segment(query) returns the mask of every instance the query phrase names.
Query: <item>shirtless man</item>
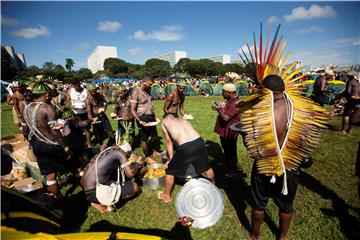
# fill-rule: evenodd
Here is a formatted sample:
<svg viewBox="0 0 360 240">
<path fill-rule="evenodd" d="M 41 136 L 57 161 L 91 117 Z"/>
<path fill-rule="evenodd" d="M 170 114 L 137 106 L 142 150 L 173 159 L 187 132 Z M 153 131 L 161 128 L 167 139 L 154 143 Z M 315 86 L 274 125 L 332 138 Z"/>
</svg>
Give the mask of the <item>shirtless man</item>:
<svg viewBox="0 0 360 240">
<path fill-rule="evenodd" d="M 169 114 L 164 117 L 162 124 L 162 128 L 167 155 L 168 159 L 171 159 L 164 165 L 167 167 L 166 172 L 164 192 L 158 192 L 158 198 L 166 203 L 171 202 L 171 194 L 174 184 L 174 180 L 175 176 L 184 179 L 194 178 L 204 174 L 208 179 L 214 183 L 214 173 L 208 162 L 208 155 L 203 140 L 198 133 L 187 120 L 177 118 L 170 114 Z M 174 154 L 173 148 L 174 150 L 173 142 L 178 145 L 176 153 Z"/>
<path fill-rule="evenodd" d="M 178 111 L 180 112 L 183 117 L 185 113 L 184 110 L 184 104 L 185 98 L 184 91 L 186 87 L 186 81 L 182 79 L 180 79 L 177 83 L 176 90 L 172 92 L 168 95 L 166 96 L 163 109 L 165 115 L 169 114 L 173 114 L 176 117 L 178 117 Z"/>
<path fill-rule="evenodd" d="M 326 99 L 326 94 L 330 92 L 328 91 L 327 90 L 327 84 L 330 80 L 334 79 L 334 74 L 333 70 L 327 70 L 326 69 L 325 74 L 326 75 L 318 77 L 314 83 L 313 91 L 311 96 L 310 98 L 321 106 L 324 106 Z"/>
<path fill-rule="evenodd" d="M 120 198 L 124 200 L 134 196 L 139 190 L 139 188 L 136 182 L 132 182 L 131 178 L 135 176 L 135 175 L 139 169 L 143 164 L 142 157 L 137 157 L 136 161 L 133 165 L 129 163 L 128 159 L 131 153 L 131 148 L 121 147 L 123 148 L 115 147 L 109 147 L 104 151 L 97 155 L 92 158 L 90 162 L 86 167 L 81 182 L 85 192 L 86 199 L 90 202 L 92 206 L 100 212 L 103 213 L 110 210 L 111 212 L 111 206 L 107 206 L 100 203 L 96 195 L 96 183 L 97 177 L 100 184 L 109 185 L 117 182 L 116 180 L 111 178 L 117 171 L 118 167 L 122 167 L 125 175 L 129 180 L 123 181 L 125 176 L 120 176 L 121 184 L 121 196 Z M 96 158 L 98 162 L 97 165 L 97 171 L 98 176 L 96 176 Z"/>
<path fill-rule="evenodd" d="M 157 131 L 156 126 L 147 126 L 147 122 L 155 122 L 156 120 L 154 109 L 152 104 L 151 99 L 150 93 L 153 82 L 153 77 L 145 76 L 141 82 L 141 87 L 135 87 L 132 92 L 130 98 L 131 108 L 131 112 L 137 122 L 140 129 L 141 146 L 145 155 L 148 163 L 155 161 L 150 157 L 156 151 L 153 151 L 153 146 L 148 145 L 153 145 L 157 137 Z"/>
<path fill-rule="evenodd" d="M 14 91 L 10 98 L 13 105 L 13 119 L 14 123 L 17 127 L 21 127 L 21 124 L 22 114 L 26 104 L 25 101 L 25 99 L 23 95 L 24 91 L 26 88 L 23 86 L 19 86 L 17 82 L 13 87 L 13 91 Z"/>
<path fill-rule="evenodd" d="M 33 89 L 33 93 L 35 100 L 26 106 L 23 113 L 23 117 L 26 123 L 24 127 L 24 135 L 26 135 L 28 140 L 37 159 L 41 174 L 46 176 L 47 190 L 54 197 L 59 196 L 59 192 L 56 179 L 56 175 L 59 170 L 64 168 L 65 166 L 66 155 L 63 146 L 63 141 L 62 136 L 59 130 L 54 130 L 48 123 L 56 120 L 56 116 L 54 107 L 46 103 L 50 98 L 50 94 L 51 90 L 49 86 L 43 83 L 37 86 Z"/>
<path fill-rule="evenodd" d="M 117 133 L 116 142 L 118 143 L 122 135 L 123 136 L 127 130 L 129 134 L 134 138 L 135 131 L 134 128 L 134 119 L 131 113 L 130 106 L 131 108 L 130 100 L 127 89 L 124 85 L 120 85 L 118 88 L 118 93 L 119 95 L 117 99 L 115 100 L 114 111 L 111 115 L 114 118 L 118 118 L 118 129 Z M 126 131 L 125 127 L 129 127 Z"/>
<path fill-rule="evenodd" d="M 346 84 L 347 103 L 345 105 L 343 116 L 342 128 L 340 132 L 339 131 L 339 135 L 345 136 L 349 134 L 351 129 L 352 124 L 356 125 L 359 120 L 360 122 L 360 84 L 358 80 L 353 77 L 355 76 L 349 75 L 348 76 L 348 80 Z"/>
<path fill-rule="evenodd" d="M 105 113 L 107 104 L 104 97 L 99 93 L 97 91 L 97 87 L 91 84 L 87 86 L 88 95 L 85 102 L 87 115 L 88 119 L 92 122 L 95 118 L 98 121 L 93 123 L 93 133 L 97 141 L 100 145 L 104 144 L 108 146 L 112 145 L 115 141 L 115 137 L 110 123 Z"/>
</svg>

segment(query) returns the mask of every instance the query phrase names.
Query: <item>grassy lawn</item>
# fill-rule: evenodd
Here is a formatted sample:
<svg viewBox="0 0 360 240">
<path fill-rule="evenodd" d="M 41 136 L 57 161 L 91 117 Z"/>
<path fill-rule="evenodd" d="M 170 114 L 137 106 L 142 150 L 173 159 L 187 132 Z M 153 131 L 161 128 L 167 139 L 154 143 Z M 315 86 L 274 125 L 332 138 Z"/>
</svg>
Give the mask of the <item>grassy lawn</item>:
<svg viewBox="0 0 360 240">
<path fill-rule="evenodd" d="M 156 191 L 149 191 L 145 190 L 136 198 L 126 203 L 114 212 L 106 214 L 101 214 L 88 206 L 79 186 L 74 192 L 67 193 L 68 202 L 63 213 L 69 232 L 88 231 L 123 231 L 157 235 L 171 239 L 204 239 L 208 240 L 217 239 L 246 239 L 241 229 L 241 225 L 249 228 L 251 211 L 249 196 L 250 177 L 252 162 L 247 156 L 241 139 L 238 139 L 238 164 L 240 173 L 238 178 L 230 180 L 224 178 L 222 169 L 215 168 L 217 184 L 223 193 L 225 201 L 225 208 L 223 216 L 214 226 L 203 230 L 183 228 L 177 224 L 177 217 L 175 207 L 175 197 L 181 186 L 177 185 L 174 190 L 172 203 L 166 204 L 158 201 L 156 197 Z M 355 175 L 355 167 L 356 155 L 360 137 L 360 128 L 354 128 L 351 135 L 346 137 L 338 137 L 335 132 L 341 127 L 341 117 L 336 117 L 330 121 L 332 128 L 324 133 L 321 144 L 313 154 L 314 163 L 312 167 L 301 171 L 300 181 L 294 205 L 295 210 L 289 233 L 289 239 L 360 239 L 360 228 L 359 213 L 360 203 L 357 193 L 358 179 Z M 219 138 L 213 131 L 216 118 L 215 112 L 211 110 L 211 100 L 219 101 L 222 97 L 186 97 L 185 110 L 193 115 L 195 119 L 190 121 L 204 139 L 212 162 L 222 156 Z M 267 209 L 267 213 L 262 229 L 262 239 L 273 239 L 278 225 L 278 210 L 271 200 Z M 1 133 L 3 137 L 14 134 L 18 131 L 12 125 L 11 107 L 1 104 Z M 162 118 L 162 111 L 163 101 L 154 101 L 155 107 L 159 117 Z M 112 110 L 112 105 L 108 109 L 109 114 Z"/>
</svg>

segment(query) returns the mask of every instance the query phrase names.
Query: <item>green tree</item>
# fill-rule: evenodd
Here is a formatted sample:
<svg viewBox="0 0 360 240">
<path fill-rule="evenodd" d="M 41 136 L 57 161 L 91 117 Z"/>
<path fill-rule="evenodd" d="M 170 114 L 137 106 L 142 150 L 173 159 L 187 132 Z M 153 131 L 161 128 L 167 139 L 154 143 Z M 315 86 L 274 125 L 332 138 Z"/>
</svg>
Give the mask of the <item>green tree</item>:
<svg viewBox="0 0 360 240">
<path fill-rule="evenodd" d="M 50 61 L 51 62 L 45 62 L 42 67 L 43 70 L 53 70 L 55 68 L 56 64 L 54 64 L 54 63 Z"/>
<path fill-rule="evenodd" d="M 159 77 L 163 77 L 167 76 L 171 73 L 171 69 L 172 70 L 169 62 L 167 61 L 154 58 L 152 59 L 150 59 L 145 62 L 145 74 L 150 75 L 155 78 Z"/>
<path fill-rule="evenodd" d="M 41 74 L 41 72 L 40 68 L 34 65 L 33 65 L 31 66 L 30 66 L 24 69 L 20 72 L 20 76 L 26 78 L 32 77 L 36 77 L 36 76 Z"/>
<path fill-rule="evenodd" d="M 103 64 L 104 69 L 113 74 L 123 73 L 127 73 L 128 71 L 128 63 L 123 60 L 116 58 L 107 58 L 104 62 L 104 66 Z"/>
<path fill-rule="evenodd" d="M 66 60 L 66 64 L 65 67 L 68 72 L 71 72 L 72 68 L 73 67 L 75 62 L 71 58 L 67 58 Z"/>
<path fill-rule="evenodd" d="M 186 69 L 187 73 L 188 73 L 193 76 L 200 77 L 206 76 L 208 71 L 207 72 L 207 67 L 205 63 L 203 61 L 197 60 L 191 60 L 187 65 Z"/>
<path fill-rule="evenodd" d="M 93 78 L 93 74 L 92 74 L 91 70 L 90 70 L 87 68 L 82 68 L 78 70 L 75 74 L 76 77 L 82 81 L 88 80 Z"/>
<path fill-rule="evenodd" d="M 174 66 L 174 72 L 182 73 L 186 72 L 187 66 L 191 60 L 189 59 L 191 58 L 181 58 Z"/>
<path fill-rule="evenodd" d="M 59 64 L 58 65 L 57 64 L 51 74 L 51 76 L 54 78 L 52 79 L 56 79 L 60 81 L 64 81 L 64 80 L 66 73 L 66 72 L 63 66 Z"/>
<path fill-rule="evenodd" d="M 243 70 L 243 68 L 241 64 L 237 63 L 227 63 L 229 64 L 225 64 L 224 66 L 224 70 L 225 74 L 227 72 L 235 72 L 239 74 L 241 74 Z"/>
</svg>

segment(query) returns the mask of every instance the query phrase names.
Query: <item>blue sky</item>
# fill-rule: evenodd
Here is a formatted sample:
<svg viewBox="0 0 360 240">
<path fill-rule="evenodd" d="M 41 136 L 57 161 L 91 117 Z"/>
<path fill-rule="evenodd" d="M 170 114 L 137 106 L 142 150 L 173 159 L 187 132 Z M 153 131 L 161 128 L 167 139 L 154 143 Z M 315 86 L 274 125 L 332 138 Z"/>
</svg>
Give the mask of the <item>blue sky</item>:
<svg viewBox="0 0 360 240">
<path fill-rule="evenodd" d="M 252 32 L 259 36 L 259 22 L 263 22 L 264 34 L 268 31 L 268 22 L 282 23 L 281 32 L 287 41 L 286 50 L 294 53 L 292 60 L 302 60 L 304 64 L 309 64 L 317 66 L 324 64 L 335 64 L 343 66 L 360 63 L 360 2 L 355 2 L 11 2 L 1 1 L 1 43 L 12 45 L 17 53 L 21 52 L 25 54 L 27 65 L 35 65 L 41 67 L 44 62 L 49 61 L 64 65 L 66 57 L 75 60 L 75 69 L 87 66 L 87 58 L 97 45 L 117 46 L 118 57 L 128 62 L 142 64 L 148 59 L 162 53 L 174 50 L 186 51 L 190 58 L 201 58 L 230 53 L 232 60 L 239 60 L 237 50 L 244 45 L 244 39 L 252 42 Z"/>
</svg>

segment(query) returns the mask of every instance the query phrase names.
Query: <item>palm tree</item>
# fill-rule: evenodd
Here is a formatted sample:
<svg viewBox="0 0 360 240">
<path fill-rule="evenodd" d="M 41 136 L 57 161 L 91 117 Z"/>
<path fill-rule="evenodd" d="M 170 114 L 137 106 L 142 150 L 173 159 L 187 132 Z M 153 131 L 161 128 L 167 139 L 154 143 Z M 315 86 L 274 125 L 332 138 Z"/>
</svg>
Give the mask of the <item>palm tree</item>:
<svg viewBox="0 0 360 240">
<path fill-rule="evenodd" d="M 66 63 L 65 68 L 69 71 L 67 72 L 71 72 L 71 70 L 74 65 L 74 60 L 71 59 L 71 58 L 67 58 L 69 59 L 66 59 Z"/>
</svg>

